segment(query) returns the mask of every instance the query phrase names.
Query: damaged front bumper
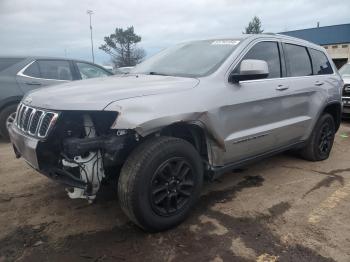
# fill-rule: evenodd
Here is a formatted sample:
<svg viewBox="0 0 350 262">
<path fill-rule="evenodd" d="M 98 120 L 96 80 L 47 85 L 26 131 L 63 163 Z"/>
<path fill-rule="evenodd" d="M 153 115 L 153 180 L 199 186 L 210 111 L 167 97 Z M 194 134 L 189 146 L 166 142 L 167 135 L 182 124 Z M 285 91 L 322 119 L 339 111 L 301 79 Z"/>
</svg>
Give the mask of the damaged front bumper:
<svg viewBox="0 0 350 262">
<path fill-rule="evenodd" d="M 9 135 L 14 149 L 15 154 L 17 158 L 23 157 L 23 158 L 28 164 L 34 168 L 34 169 L 39 170 L 39 163 L 37 157 L 37 152 L 36 152 L 38 147 L 39 139 L 34 138 L 26 135 L 21 132 L 15 125 L 13 125 L 8 128 Z"/>
<path fill-rule="evenodd" d="M 83 189 L 88 189 L 88 184 L 67 171 L 56 167 L 45 167 L 44 163 L 40 163 L 38 156 L 39 144 L 42 142 L 38 139 L 25 134 L 15 126 L 13 125 L 8 129 L 9 133 L 10 139 L 12 143 L 15 155 L 18 158 L 22 157 L 30 166 L 40 173 L 48 177 L 49 178 L 66 185 Z"/>
<path fill-rule="evenodd" d="M 25 135 L 17 126 L 13 125 L 9 128 L 9 133 L 16 157 L 18 158 L 22 157 L 32 168 L 51 179 L 71 187 L 83 189 L 89 192 L 90 184 L 82 178 L 71 172 L 62 165 L 62 160 L 59 154 L 56 153 L 56 159 L 50 161 L 44 158 L 50 153 L 51 150 L 49 141 Z M 68 158 L 74 159 L 77 156 L 85 155 L 92 151 L 102 150 L 103 154 L 104 166 L 112 166 L 124 161 L 126 153 L 130 148 L 125 145 L 130 145 L 134 139 L 133 135 L 126 134 L 122 136 L 118 136 L 115 134 L 112 134 L 103 136 L 90 138 L 68 138 L 63 141 L 62 153 Z"/>
</svg>

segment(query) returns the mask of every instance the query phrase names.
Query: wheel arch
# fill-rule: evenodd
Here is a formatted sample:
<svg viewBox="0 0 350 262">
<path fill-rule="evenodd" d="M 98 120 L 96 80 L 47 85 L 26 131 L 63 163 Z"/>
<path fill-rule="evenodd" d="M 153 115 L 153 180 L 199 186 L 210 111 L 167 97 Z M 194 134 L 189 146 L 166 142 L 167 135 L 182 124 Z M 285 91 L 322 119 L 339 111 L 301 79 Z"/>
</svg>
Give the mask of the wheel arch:
<svg viewBox="0 0 350 262">
<path fill-rule="evenodd" d="M 186 122 L 174 123 L 167 126 L 161 129 L 157 134 L 164 136 L 170 136 L 179 138 L 183 139 L 192 144 L 199 153 L 203 160 L 208 161 L 206 160 L 210 159 L 209 153 L 207 139 L 208 134 L 205 128 L 202 124 L 194 122 L 193 123 Z"/>
<path fill-rule="evenodd" d="M 341 103 L 337 101 L 338 102 L 331 102 L 326 105 L 321 114 L 322 116 L 324 113 L 328 113 L 333 117 L 335 124 L 336 131 L 339 129 L 341 121 L 342 107 Z"/>
</svg>

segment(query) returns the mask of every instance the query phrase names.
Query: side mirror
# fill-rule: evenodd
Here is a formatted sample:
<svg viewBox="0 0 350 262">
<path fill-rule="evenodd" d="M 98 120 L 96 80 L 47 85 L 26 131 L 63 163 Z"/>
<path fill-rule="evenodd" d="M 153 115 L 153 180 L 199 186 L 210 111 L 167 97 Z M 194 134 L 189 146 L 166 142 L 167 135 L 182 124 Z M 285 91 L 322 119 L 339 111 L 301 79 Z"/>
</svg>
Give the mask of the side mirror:
<svg viewBox="0 0 350 262">
<path fill-rule="evenodd" d="M 241 62 L 239 70 L 239 73 L 232 73 L 229 78 L 230 83 L 231 82 L 236 82 L 236 83 L 240 81 L 249 80 L 262 79 L 267 77 L 269 73 L 267 61 L 262 60 L 246 59 Z"/>
</svg>

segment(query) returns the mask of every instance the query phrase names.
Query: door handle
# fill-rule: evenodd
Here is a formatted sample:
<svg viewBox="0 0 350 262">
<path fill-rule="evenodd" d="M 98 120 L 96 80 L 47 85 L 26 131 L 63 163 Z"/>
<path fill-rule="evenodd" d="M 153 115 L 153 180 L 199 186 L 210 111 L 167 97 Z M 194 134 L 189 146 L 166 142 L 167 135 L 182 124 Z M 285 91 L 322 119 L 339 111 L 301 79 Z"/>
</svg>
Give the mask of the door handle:
<svg viewBox="0 0 350 262">
<path fill-rule="evenodd" d="M 281 91 L 283 91 L 289 89 L 289 86 L 285 85 L 278 85 L 276 89 L 276 90 Z"/>
<path fill-rule="evenodd" d="M 30 85 L 41 85 L 41 83 L 40 82 L 36 82 L 32 81 L 34 82 L 25 82 L 25 84 Z"/>
<path fill-rule="evenodd" d="M 325 82 L 317 81 L 315 83 L 316 86 L 322 86 L 324 83 Z"/>
</svg>

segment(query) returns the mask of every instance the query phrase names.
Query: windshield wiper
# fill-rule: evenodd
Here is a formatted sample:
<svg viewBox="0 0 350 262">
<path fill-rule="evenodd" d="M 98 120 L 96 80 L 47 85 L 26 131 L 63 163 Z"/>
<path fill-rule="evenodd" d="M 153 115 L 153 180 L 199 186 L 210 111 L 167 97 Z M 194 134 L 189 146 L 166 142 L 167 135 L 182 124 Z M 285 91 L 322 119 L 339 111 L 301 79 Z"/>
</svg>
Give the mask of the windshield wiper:
<svg viewBox="0 0 350 262">
<path fill-rule="evenodd" d="M 148 73 L 150 74 L 148 75 L 156 75 L 165 76 L 169 76 L 169 75 L 162 73 L 152 71 Z"/>
</svg>

